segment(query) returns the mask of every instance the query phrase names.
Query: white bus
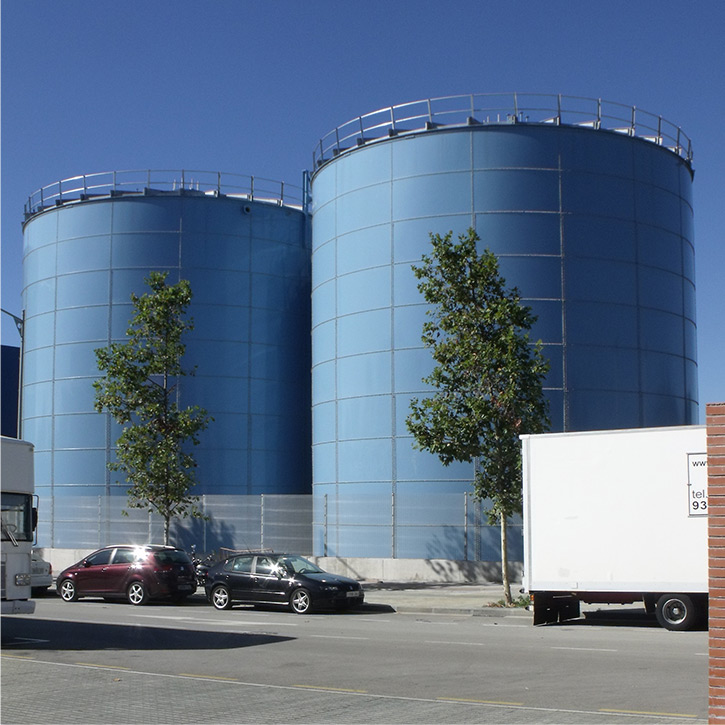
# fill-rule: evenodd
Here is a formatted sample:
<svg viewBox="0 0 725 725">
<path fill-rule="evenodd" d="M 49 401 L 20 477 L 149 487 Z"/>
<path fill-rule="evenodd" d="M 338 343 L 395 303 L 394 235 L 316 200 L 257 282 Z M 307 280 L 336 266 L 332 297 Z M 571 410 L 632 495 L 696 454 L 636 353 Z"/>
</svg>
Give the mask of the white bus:
<svg viewBox="0 0 725 725">
<path fill-rule="evenodd" d="M 38 509 L 34 505 L 34 490 L 33 445 L 29 442 L 2 436 L 0 452 L 1 507 L 2 571 L 2 614 L 29 614 L 34 612 L 36 603 L 31 600 L 31 563 Z"/>
</svg>

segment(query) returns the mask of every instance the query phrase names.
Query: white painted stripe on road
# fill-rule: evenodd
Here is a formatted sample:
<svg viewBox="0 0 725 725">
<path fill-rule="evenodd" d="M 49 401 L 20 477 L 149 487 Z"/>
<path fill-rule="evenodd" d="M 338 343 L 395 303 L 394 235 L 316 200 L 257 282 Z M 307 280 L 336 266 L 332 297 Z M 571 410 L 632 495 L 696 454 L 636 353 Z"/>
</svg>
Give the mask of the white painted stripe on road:
<svg viewBox="0 0 725 725">
<path fill-rule="evenodd" d="M 552 646 L 551 649 L 560 650 L 580 651 L 597 652 L 618 652 L 618 650 L 616 649 L 596 648 L 576 647 Z"/>
<path fill-rule="evenodd" d="M 141 618 L 158 619 L 166 621 L 170 620 L 197 623 L 211 624 L 227 626 L 262 626 L 266 627 L 271 626 L 281 626 L 294 627 L 299 626 L 298 623 L 288 622 L 271 622 L 267 621 L 261 622 L 253 620 L 252 621 L 232 619 L 221 619 L 217 618 L 211 619 L 201 619 L 194 617 L 185 616 L 169 617 L 164 615 L 134 614 L 129 616 Z"/>
<path fill-rule="evenodd" d="M 312 634 L 307 636 L 311 638 L 337 639 L 348 640 L 370 640 L 370 637 L 345 636 L 327 635 L 320 635 Z"/>
<path fill-rule="evenodd" d="M 441 644 L 457 646 L 485 646 L 486 643 L 476 642 L 470 642 L 448 641 L 435 641 L 427 640 L 423 642 L 426 644 Z"/>
</svg>

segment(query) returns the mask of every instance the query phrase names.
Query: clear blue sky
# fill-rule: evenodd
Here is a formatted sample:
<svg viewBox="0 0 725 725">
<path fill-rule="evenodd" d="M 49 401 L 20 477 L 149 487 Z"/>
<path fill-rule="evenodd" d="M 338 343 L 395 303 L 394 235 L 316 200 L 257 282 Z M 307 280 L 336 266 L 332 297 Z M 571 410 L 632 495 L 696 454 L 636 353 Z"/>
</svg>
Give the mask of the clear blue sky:
<svg viewBox="0 0 725 725">
<path fill-rule="evenodd" d="M 722 241 L 725 224 L 725 1 L 613 0 L 603 3 L 554 0 L 445 0 L 305 0 L 124 0 L 1 0 L 2 61 L 2 307 L 19 314 L 21 307 L 21 222 L 25 198 L 40 186 L 78 174 L 119 169 L 194 169 L 236 172 L 299 184 L 318 138 L 347 119 L 386 106 L 434 96 L 508 91 L 554 93 L 603 98 L 651 111 L 682 127 L 694 144 L 700 403 L 725 401 L 725 248 Z M 3 314 L 2 339 L 5 344 L 19 344 L 13 323 Z"/>
</svg>

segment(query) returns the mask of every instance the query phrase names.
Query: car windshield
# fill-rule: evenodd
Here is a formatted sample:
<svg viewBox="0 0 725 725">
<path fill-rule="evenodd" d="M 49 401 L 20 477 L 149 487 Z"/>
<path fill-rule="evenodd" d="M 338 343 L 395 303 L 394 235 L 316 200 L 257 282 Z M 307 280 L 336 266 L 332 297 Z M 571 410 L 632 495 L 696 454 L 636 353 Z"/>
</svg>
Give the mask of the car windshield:
<svg viewBox="0 0 725 725">
<path fill-rule="evenodd" d="M 296 573 L 300 574 L 317 573 L 324 573 L 321 569 L 311 562 L 299 556 L 287 556 L 283 557 L 280 557 L 279 562 Z"/>
</svg>

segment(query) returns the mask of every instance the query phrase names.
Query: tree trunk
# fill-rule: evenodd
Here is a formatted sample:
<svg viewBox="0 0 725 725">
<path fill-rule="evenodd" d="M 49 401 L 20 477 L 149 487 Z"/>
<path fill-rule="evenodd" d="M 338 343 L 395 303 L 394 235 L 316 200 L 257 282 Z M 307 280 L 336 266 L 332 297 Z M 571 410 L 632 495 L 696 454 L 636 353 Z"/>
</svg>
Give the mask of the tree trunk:
<svg viewBox="0 0 725 725">
<path fill-rule="evenodd" d="M 164 545 L 169 545 L 170 520 L 169 515 L 164 518 Z"/>
<path fill-rule="evenodd" d="M 509 575 L 507 539 L 507 522 L 505 514 L 501 513 L 500 516 L 501 543 L 501 560 L 502 578 L 504 598 L 506 606 L 512 606 L 513 602 L 511 594 Z"/>
</svg>

